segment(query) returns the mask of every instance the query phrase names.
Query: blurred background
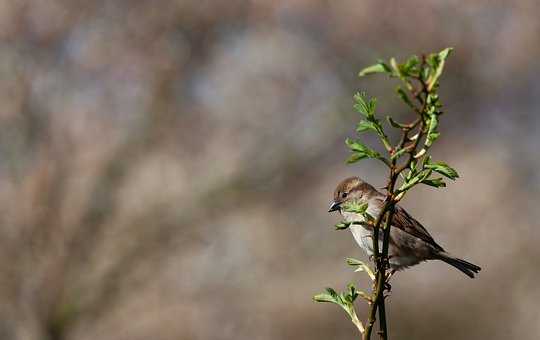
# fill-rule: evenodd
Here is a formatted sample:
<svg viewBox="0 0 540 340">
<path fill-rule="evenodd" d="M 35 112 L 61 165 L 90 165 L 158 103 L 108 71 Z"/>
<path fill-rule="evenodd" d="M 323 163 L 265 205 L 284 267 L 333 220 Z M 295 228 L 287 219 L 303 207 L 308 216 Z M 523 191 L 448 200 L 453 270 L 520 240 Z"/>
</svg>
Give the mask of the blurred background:
<svg viewBox="0 0 540 340">
<path fill-rule="evenodd" d="M 413 191 L 403 203 L 447 250 L 484 267 L 475 281 L 441 262 L 426 263 L 395 276 L 388 309 L 390 333 L 392 339 L 507 339 L 540 337 L 539 232 L 540 164 L 539 5 L 537 1 L 282 1 L 136 1 L 2 0 L 0 10 L 0 339 L 354 339 L 357 331 L 337 306 L 314 303 L 311 298 L 327 286 L 342 290 L 349 281 L 367 288 L 367 277 L 345 265 L 344 257 L 365 258 L 348 231 L 333 231 L 338 216 L 326 213 L 336 183 L 347 176 L 359 175 L 378 187 L 385 183 L 385 169 L 373 160 L 346 167 L 344 139 L 353 136 L 359 117 L 352 109 L 352 93 L 363 90 L 379 98 L 379 113 L 407 118 L 408 112 L 392 94 L 396 83 L 383 77 L 357 78 L 358 70 L 380 58 L 398 57 L 455 47 L 442 80 L 441 95 L 447 113 L 442 117 L 441 137 L 432 150 L 436 160 L 444 160 L 456 168 L 462 177 L 443 191 L 427 187 Z M 359 304 L 359 313 L 365 316 L 366 306 Z"/>
</svg>

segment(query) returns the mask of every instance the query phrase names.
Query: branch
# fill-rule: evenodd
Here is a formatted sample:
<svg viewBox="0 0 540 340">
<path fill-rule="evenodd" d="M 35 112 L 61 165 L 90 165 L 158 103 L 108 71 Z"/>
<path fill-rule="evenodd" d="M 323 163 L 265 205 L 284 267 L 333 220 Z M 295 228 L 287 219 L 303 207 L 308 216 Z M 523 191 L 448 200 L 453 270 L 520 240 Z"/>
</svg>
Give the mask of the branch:
<svg viewBox="0 0 540 340">
<path fill-rule="evenodd" d="M 440 135 L 438 131 L 439 117 L 442 113 L 437 90 L 446 59 L 452 49 L 446 49 L 440 52 L 420 57 L 413 56 L 400 65 L 392 57 L 389 65 L 382 61 L 361 71 L 360 76 L 377 73 L 384 73 L 403 82 L 407 91 L 398 86 L 397 93 L 401 100 L 418 116 L 411 122 L 400 124 L 387 115 L 387 122 L 402 133 L 397 144 L 393 146 L 380 121 L 376 116 L 376 99 L 367 97 L 365 93 L 358 93 L 354 96 L 355 108 L 363 117 L 355 130 L 360 134 L 370 131 L 376 133 L 389 157 L 387 158 L 377 151 L 355 139 L 347 139 L 346 144 L 352 153 L 346 163 L 354 163 L 367 158 L 376 159 L 383 162 L 390 169 L 386 187 L 386 193 L 381 210 L 376 219 L 367 213 L 368 203 L 361 199 L 350 201 L 349 207 L 344 207 L 345 211 L 364 216 L 359 222 L 344 221 L 336 225 L 337 230 L 345 229 L 355 224 L 372 227 L 373 255 L 375 266 L 374 271 L 363 262 L 353 259 L 347 259 L 347 264 L 358 267 L 356 271 L 365 271 L 373 282 L 372 293 L 368 294 L 357 290 L 351 283 L 346 292 L 338 293 L 331 288 L 327 288 L 327 292 L 314 296 L 315 301 L 335 303 L 345 310 L 362 335 L 362 339 L 370 340 L 378 313 L 380 330 L 379 334 L 382 340 L 388 339 L 388 334 L 385 304 L 385 292 L 388 286 L 389 253 L 390 234 L 396 205 L 408 191 L 418 184 L 424 184 L 436 187 L 440 187 L 445 185 L 441 178 L 429 178 L 432 174 L 437 173 L 453 180 L 458 177 L 458 173 L 444 162 L 432 162 L 428 152 L 429 148 Z M 365 327 L 356 314 L 354 302 L 358 296 L 362 297 L 370 306 Z M 382 231 L 382 248 L 378 245 Z M 401 177 L 401 185 L 397 186 Z"/>
<path fill-rule="evenodd" d="M 395 185 L 400 174 L 405 170 L 410 168 L 412 162 L 415 158 L 416 152 L 420 142 L 425 136 L 426 132 L 424 126 L 424 117 L 427 107 L 427 98 L 428 92 L 426 83 L 421 79 L 420 80 L 422 87 L 422 95 L 414 95 L 421 103 L 422 107 L 421 111 L 414 110 L 420 115 L 412 124 L 401 126 L 402 135 L 397 149 L 403 149 L 409 139 L 408 135 L 410 131 L 419 125 L 418 133 L 414 136 L 412 144 L 407 145 L 408 160 L 401 166 L 397 166 L 398 157 L 392 159 L 388 183 L 386 186 L 387 192 L 383 208 L 375 225 L 373 231 L 373 250 L 375 257 L 376 271 L 375 292 L 373 298 L 365 331 L 362 339 L 367 340 L 371 339 L 372 330 L 376 320 L 377 308 L 379 312 L 380 335 L 381 339 L 388 339 L 388 333 L 386 321 L 385 300 L 384 294 L 387 283 L 386 271 L 389 266 L 388 250 L 390 234 L 395 205 L 403 196 L 395 197 Z M 383 231 L 383 249 L 379 252 L 379 234 L 380 224 L 383 216 L 386 216 Z M 424 57 L 421 68 L 425 66 L 425 59 Z"/>
</svg>

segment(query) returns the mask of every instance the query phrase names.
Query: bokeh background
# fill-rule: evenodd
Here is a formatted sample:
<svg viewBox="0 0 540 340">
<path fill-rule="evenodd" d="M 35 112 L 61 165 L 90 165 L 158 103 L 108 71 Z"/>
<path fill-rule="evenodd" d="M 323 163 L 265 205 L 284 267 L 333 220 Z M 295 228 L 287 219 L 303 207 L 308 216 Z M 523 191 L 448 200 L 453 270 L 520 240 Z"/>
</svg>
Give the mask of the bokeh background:
<svg viewBox="0 0 540 340">
<path fill-rule="evenodd" d="M 357 71 L 378 59 L 455 47 L 442 80 L 441 94 L 447 113 L 442 119 L 442 137 L 432 150 L 436 159 L 445 160 L 458 169 L 462 177 L 443 191 L 425 187 L 414 191 L 402 204 L 427 226 L 436 239 L 450 251 L 484 267 L 475 281 L 441 263 L 427 263 L 395 276 L 388 309 L 390 334 L 395 339 L 532 339 L 540 336 L 539 281 L 540 116 L 540 6 L 536 0 L 506 1 L 188 1 L 178 0 L 142 1 L 1 0 L 0 15 L 0 339 L 126 339 L 357 339 L 355 328 L 338 307 L 314 303 L 310 298 L 328 285 L 342 290 L 349 281 L 366 288 L 368 279 L 345 265 L 344 257 L 365 258 L 348 233 L 332 230 L 339 217 L 326 213 L 335 184 L 346 176 L 359 175 L 377 186 L 384 185 L 384 168 L 370 160 L 350 167 L 342 162 L 348 154 L 342 140 L 353 135 L 358 116 L 352 109 L 352 94 L 362 89 L 379 98 L 380 114 L 392 113 L 405 119 L 408 113 L 392 93 L 396 84 L 382 77 L 357 78 Z M 359 305 L 362 316 L 367 306 Z"/>
</svg>

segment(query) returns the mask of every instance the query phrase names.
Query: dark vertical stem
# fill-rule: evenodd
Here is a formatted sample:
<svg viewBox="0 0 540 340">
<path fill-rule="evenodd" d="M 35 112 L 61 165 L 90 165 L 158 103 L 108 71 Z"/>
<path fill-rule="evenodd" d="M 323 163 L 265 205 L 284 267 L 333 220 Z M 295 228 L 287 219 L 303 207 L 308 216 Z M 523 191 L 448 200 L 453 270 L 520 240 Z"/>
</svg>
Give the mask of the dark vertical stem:
<svg viewBox="0 0 540 340">
<path fill-rule="evenodd" d="M 362 339 L 367 340 L 371 338 L 372 331 L 376 320 L 377 311 L 379 311 L 380 334 L 382 339 L 387 340 L 387 331 L 384 296 L 384 292 L 386 279 L 386 269 L 388 261 L 387 257 L 388 245 L 386 245 L 386 252 L 379 252 L 378 241 L 378 234 L 382 220 L 385 218 L 385 225 L 382 230 L 385 232 L 390 229 L 393 207 L 393 194 L 392 193 L 397 176 L 391 176 L 391 179 L 388 185 L 389 190 L 390 190 L 382 210 L 374 226 L 374 252 L 377 271 L 376 270 L 375 291 L 370 310 L 367 324 Z M 385 247 L 383 239 L 383 251 Z M 386 237 L 387 241 L 388 243 L 388 237 Z"/>
</svg>

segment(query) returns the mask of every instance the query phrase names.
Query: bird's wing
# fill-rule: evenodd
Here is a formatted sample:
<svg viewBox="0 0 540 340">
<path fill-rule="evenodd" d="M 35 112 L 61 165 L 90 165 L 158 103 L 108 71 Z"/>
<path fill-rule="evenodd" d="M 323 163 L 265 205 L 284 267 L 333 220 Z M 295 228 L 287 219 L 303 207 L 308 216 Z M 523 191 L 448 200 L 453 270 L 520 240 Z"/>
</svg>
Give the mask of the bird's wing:
<svg viewBox="0 0 540 340">
<path fill-rule="evenodd" d="M 396 204 L 392 221 L 392 226 L 400 229 L 405 232 L 426 242 L 434 247 L 439 250 L 443 251 L 442 247 L 436 243 L 432 237 L 424 227 L 401 207 Z"/>
</svg>

